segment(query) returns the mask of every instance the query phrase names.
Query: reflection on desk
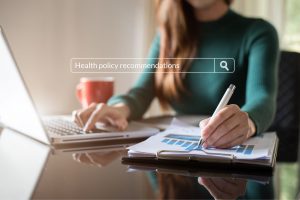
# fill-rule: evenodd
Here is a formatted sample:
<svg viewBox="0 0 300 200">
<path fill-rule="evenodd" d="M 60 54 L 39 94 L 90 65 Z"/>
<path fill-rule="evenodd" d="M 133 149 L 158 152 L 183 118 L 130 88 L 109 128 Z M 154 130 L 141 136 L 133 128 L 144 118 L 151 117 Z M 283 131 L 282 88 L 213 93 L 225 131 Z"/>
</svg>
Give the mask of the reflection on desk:
<svg viewBox="0 0 300 200">
<path fill-rule="evenodd" d="M 166 174 L 157 174 L 157 180 L 159 184 L 159 195 L 160 199 L 236 199 L 239 197 L 245 197 L 247 181 L 246 179 L 221 178 L 198 178 L 182 176 L 178 175 Z"/>
<path fill-rule="evenodd" d="M 244 195 L 246 191 L 246 186 L 247 180 L 243 179 L 225 178 L 203 178 L 199 177 L 198 180 L 199 184 L 203 185 L 215 199 L 236 199 L 239 197 Z"/>
<path fill-rule="evenodd" d="M 222 178 L 199 178 L 176 175 L 168 174 L 157 174 L 156 179 L 158 185 L 159 197 L 162 199 L 238 199 L 272 199 L 274 198 L 272 189 L 271 184 L 262 184 L 244 179 Z"/>
<path fill-rule="evenodd" d="M 240 170 L 210 166 L 196 167 L 189 167 L 169 165 L 145 163 L 130 161 L 124 158 L 121 162 L 128 166 L 128 171 L 133 173 L 138 172 L 142 172 L 147 173 L 150 181 L 151 181 L 153 189 L 156 190 L 159 195 L 160 199 L 191 199 L 189 198 L 196 199 L 235 199 L 239 197 L 246 199 L 273 199 L 272 173 L 268 171 L 258 171 L 254 172 L 249 170 Z"/>
<path fill-rule="evenodd" d="M 75 160 L 78 162 L 83 164 L 94 165 L 98 167 L 104 167 L 108 165 L 115 160 L 123 156 L 127 155 L 127 151 L 125 150 L 109 150 L 111 151 L 101 152 L 95 152 L 87 153 L 89 152 L 78 153 L 74 153 L 73 156 L 74 160 Z"/>
<path fill-rule="evenodd" d="M 39 178 L 43 170 L 48 157 L 50 151 L 50 147 L 49 147 L 29 138 L 19 134 L 11 130 L 7 129 L 3 129 L 1 133 L 0 142 L 0 186 L 0 199 L 29 199 L 31 196 L 39 180 Z"/>
<path fill-rule="evenodd" d="M 262 184 L 257 182 L 249 181 L 246 178 L 234 176 L 227 174 L 209 173 L 216 175 L 212 177 L 208 174 L 202 173 L 199 184 L 198 177 L 192 177 L 185 174 L 172 173 L 165 170 L 161 173 L 151 172 L 139 170 L 134 173 L 129 173 L 127 166 L 121 164 L 121 157 L 126 154 L 126 145 L 115 144 L 105 145 L 97 145 L 76 149 L 75 147 L 65 151 L 61 149 L 57 150 L 7 129 L 3 129 L 0 139 L 0 157 L 1 161 L 0 170 L 0 199 L 18 199 L 31 198 L 41 199 L 46 198 L 50 199 L 73 198 L 82 199 L 93 198 L 102 199 L 115 198 L 119 199 L 148 198 L 156 198 L 156 194 L 161 198 L 194 198 L 204 199 L 211 198 L 234 198 L 240 196 L 256 198 L 258 196 L 249 196 L 249 185 L 259 184 L 260 190 L 256 190 L 260 196 L 270 197 L 267 188 L 272 184 Z"/>
</svg>

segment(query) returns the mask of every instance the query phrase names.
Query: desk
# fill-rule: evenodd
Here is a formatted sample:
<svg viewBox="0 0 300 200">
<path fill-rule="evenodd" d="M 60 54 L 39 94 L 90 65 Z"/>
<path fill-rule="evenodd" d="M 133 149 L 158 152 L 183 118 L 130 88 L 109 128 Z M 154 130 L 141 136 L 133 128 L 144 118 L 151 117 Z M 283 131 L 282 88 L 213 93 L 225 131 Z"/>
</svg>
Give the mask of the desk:
<svg viewBox="0 0 300 200">
<path fill-rule="evenodd" d="M 3 129 L 0 138 L 0 199 L 22 199 L 32 197 L 38 199 L 60 199 L 64 198 L 73 199 L 84 199 L 91 198 L 104 199 L 115 198 L 119 199 L 150 198 L 157 198 L 157 196 L 168 198 L 209 198 L 211 193 L 217 198 L 233 198 L 242 195 L 246 192 L 246 188 L 247 180 L 231 178 L 232 177 L 222 178 L 218 177 L 201 179 L 208 189 L 199 184 L 197 177 L 188 177 L 180 175 L 175 175 L 171 173 L 160 173 L 158 176 L 153 172 L 138 171 L 134 172 L 128 172 L 128 166 L 121 164 L 121 157 L 127 153 L 123 147 L 108 149 L 81 150 L 77 152 L 64 152 L 49 147 L 20 134 L 8 129 Z M 267 194 L 270 183 L 259 187 L 256 191 L 262 195 Z M 161 183 L 157 187 L 157 181 Z"/>
</svg>

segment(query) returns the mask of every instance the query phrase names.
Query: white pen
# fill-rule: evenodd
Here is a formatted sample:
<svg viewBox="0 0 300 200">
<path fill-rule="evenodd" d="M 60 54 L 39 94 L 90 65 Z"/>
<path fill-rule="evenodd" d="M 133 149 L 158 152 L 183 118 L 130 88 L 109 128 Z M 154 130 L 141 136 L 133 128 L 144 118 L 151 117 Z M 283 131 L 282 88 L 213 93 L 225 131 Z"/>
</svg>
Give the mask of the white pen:
<svg viewBox="0 0 300 200">
<path fill-rule="evenodd" d="M 214 112 L 212 116 L 213 117 L 222 109 L 227 105 L 231 97 L 232 96 L 235 89 L 236 88 L 235 85 L 231 84 L 230 85 L 227 89 L 218 105 Z M 204 141 L 201 137 L 198 142 L 198 146 L 202 144 Z M 200 128 L 200 123 L 199 126 Z"/>
</svg>

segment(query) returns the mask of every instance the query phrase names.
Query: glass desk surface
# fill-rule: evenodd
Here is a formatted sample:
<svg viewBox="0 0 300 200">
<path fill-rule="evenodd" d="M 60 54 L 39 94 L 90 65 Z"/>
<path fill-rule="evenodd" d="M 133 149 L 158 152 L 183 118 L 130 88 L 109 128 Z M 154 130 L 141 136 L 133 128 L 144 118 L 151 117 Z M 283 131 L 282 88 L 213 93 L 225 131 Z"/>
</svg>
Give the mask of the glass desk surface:
<svg viewBox="0 0 300 200">
<path fill-rule="evenodd" d="M 0 135 L 0 199 L 24 199 L 28 198 L 41 199 L 45 198 L 50 199 L 60 199 L 64 198 L 73 199 L 88 199 L 92 198 L 103 199 L 147 199 L 168 198 L 175 199 L 179 198 L 190 199 L 235 199 L 239 197 L 249 199 L 266 198 L 268 199 L 273 198 L 273 184 L 272 177 L 253 179 L 246 176 L 238 176 L 232 172 L 216 173 L 213 169 L 208 172 L 202 171 L 198 174 L 165 168 L 163 169 L 151 166 L 133 166 L 126 165 L 121 162 L 122 157 L 127 155 L 126 147 L 139 141 L 128 141 L 125 143 L 101 143 L 90 146 L 81 146 L 81 148 L 55 149 L 8 129 L 3 129 Z"/>
</svg>

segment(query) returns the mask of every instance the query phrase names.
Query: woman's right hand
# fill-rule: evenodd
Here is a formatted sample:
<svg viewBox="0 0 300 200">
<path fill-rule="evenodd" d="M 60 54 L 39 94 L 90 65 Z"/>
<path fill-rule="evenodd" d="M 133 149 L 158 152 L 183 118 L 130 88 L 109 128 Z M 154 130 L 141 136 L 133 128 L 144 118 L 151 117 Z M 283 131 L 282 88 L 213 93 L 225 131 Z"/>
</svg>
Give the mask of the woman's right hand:
<svg viewBox="0 0 300 200">
<path fill-rule="evenodd" d="M 127 128 L 128 124 L 127 118 L 129 117 L 130 111 L 128 106 L 124 104 L 118 104 L 111 106 L 107 105 L 103 103 L 95 104 L 97 103 L 91 103 L 88 108 L 81 109 L 73 111 L 73 120 L 79 127 L 83 128 L 84 131 L 89 131 L 95 129 L 95 126 L 96 122 L 100 122 L 105 124 L 114 126 L 118 128 L 120 130 L 124 130 Z"/>
<path fill-rule="evenodd" d="M 198 180 L 199 184 L 203 185 L 215 199 L 236 199 L 241 196 L 245 194 L 246 190 L 247 182 L 247 180 L 243 179 L 225 178 L 217 177 L 213 178 L 209 178 L 199 177 Z"/>
</svg>

